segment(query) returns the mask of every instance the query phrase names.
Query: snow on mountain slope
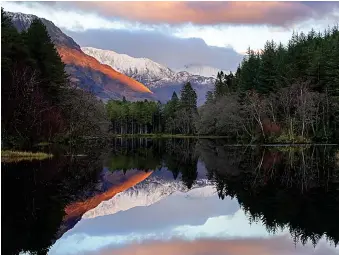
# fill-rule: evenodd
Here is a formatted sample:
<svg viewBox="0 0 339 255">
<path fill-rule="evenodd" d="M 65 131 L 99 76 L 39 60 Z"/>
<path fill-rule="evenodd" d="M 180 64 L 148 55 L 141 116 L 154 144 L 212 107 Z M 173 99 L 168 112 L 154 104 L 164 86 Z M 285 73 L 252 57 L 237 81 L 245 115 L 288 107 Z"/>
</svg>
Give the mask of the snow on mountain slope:
<svg viewBox="0 0 339 255">
<path fill-rule="evenodd" d="M 173 71 L 168 68 L 157 63 L 149 59 L 145 58 L 134 58 L 128 55 L 124 54 L 120 54 L 113 51 L 98 49 L 90 47 L 82 47 L 81 49 L 87 54 L 94 57 L 102 63 L 110 66 L 114 69 L 127 75 L 131 77 L 137 75 L 143 75 L 147 76 L 152 79 L 158 79 L 159 77 L 164 78 L 168 77 L 172 77 L 175 75 Z"/>
<path fill-rule="evenodd" d="M 215 195 L 215 189 L 211 182 L 206 179 L 201 179 L 196 181 L 191 190 L 188 189 L 182 181 L 172 180 L 165 180 L 160 177 L 155 176 L 151 177 L 125 191 L 118 194 L 111 199 L 103 202 L 95 208 L 85 213 L 82 218 L 93 218 L 106 215 L 114 214 L 120 211 L 125 211 L 138 206 L 149 206 L 165 198 L 174 193 L 178 194 L 182 193 L 182 195 L 192 198 L 197 197 L 206 197 Z"/>
<path fill-rule="evenodd" d="M 183 65 L 185 66 L 183 68 L 175 69 L 178 71 L 185 71 L 191 74 L 196 75 L 207 77 L 211 77 L 216 78 L 218 72 L 222 71 L 225 73 L 230 73 L 227 71 L 218 69 L 213 67 L 195 64 L 191 64 L 187 65 Z"/>
<path fill-rule="evenodd" d="M 138 81 L 146 86 L 153 91 L 157 99 L 164 103 L 171 98 L 173 92 L 179 93 L 184 83 L 189 81 L 197 93 L 197 97 L 198 105 L 201 105 L 205 100 L 206 92 L 214 89 L 215 78 L 210 75 L 207 77 L 195 74 L 185 71 L 175 71 L 158 63 L 146 58 L 135 58 L 125 54 L 120 54 L 113 51 L 99 49 L 91 47 L 81 47 L 82 51 L 98 60 L 100 63 L 105 64 L 122 73 Z M 212 74 L 216 69 L 207 68 L 202 70 L 205 73 Z M 198 69 L 194 71 L 198 74 Z"/>
<path fill-rule="evenodd" d="M 124 74 L 141 82 L 150 88 L 156 88 L 170 85 L 179 84 L 181 85 L 185 82 L 189 81 L 192 83 L 205 84 L 207 85 L 214 84 L 215 79 L 211 77 L 205 77 L 198 75 L 192 74 L 186 71 L 175 72 L 169 68 L 164 66 L 149 59 L 145 58 L 135 58 L 125 54 L 120 54 L 110 50 L 106 50 L 98 49 L 91 47 L 81 47 L 82 51 L 91 56 L 97 59 L 100 63 L 109 65 L 114 69 Z"/>
</svg>

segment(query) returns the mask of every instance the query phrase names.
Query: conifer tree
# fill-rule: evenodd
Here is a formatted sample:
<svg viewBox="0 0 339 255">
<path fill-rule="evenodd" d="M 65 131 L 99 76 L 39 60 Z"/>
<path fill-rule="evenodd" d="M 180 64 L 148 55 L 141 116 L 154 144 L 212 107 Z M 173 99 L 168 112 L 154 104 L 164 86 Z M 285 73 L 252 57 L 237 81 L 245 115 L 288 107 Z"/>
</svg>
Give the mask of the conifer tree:
<svg viewBox="0 0 339 255">
<path fill-rule="evenodd" d="M 60 102 L 61 90 L 67 86 L 67 75 L 65 71 L 65 65 L 62 61 L 60 56 L 57 51 L 49 35 L 45 26 L 40 19 L 35 19 L 29 28 L 25 37 L 28 48 L 30 52 L 31 57 L 36 60 L 36 67 L 40 72 L 41 77 L 42 81 L 42 86 L 46 94 L 50 100 L 54 103 Z"/>
</svg>

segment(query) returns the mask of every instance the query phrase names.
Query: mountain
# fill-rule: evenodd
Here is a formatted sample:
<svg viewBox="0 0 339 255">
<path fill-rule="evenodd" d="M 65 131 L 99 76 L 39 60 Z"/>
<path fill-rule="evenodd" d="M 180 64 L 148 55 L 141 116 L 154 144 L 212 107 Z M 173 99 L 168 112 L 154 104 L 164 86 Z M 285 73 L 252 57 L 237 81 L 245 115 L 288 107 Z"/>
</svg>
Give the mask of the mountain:
<svg viewBox="0 0 339 255">
<path fill-rule="evenodd" d="M 133 170 L 123 173 L 123 171 L 117 171 L 113 172 L 113 173 L 106 169 L 104 169 L 101 174 L 99 181 L 96 186 L 96 190 L 91 194 L 87 191 L 84 198 L 80 199 L 80 201 L 70 204 L 65 207 L 65 215 L 62 223 L 60 227 L 57 235 L 60 236 L 69 230 L 73 228 L 86 212 L 98 206 L 102 202 L 110 199 L 119 193 L 124 191 L 130 188 L 149 177 L 153 172 L 148 172 Z"/>
<path fill-rule="evenodd" d="M 175 69 L 178 71 L 185 71 L 191 74 L 207 77 L 211 77 L 216 78 L 218 72 L 222 71 L 225 73 L 230 73 L 227 71 L 218 69 L 213 67 L 196 64 L 190 64 L 188 65 L 184 65 L 184 67 L 183 68 Z"/>
<path fill-rule="evenodd" d="M 165 81 L 169 81 L 174 78 L 174 72 L 170 69 L 149 59 L 145 58 L 134 58 L 128 55 L 124 54 L 120 54 L 113 51 L 108 50 L 104 50 L 91 47 L 81 47 L 82 51 L 91 56 L 97 59 L 100 63 L 105 64 L 110 66 L 114 69 L 131 77 L 138 80 L 143 80 L 146 86 L 150 88 L 158 86 L 159 79 L 163 79 Z"/>
<path fill-rule="evenodd" d="M 84 219 L 93 218 L 106 215 L 114 214 L 120 211 L 125 211 L 138 206 L 149 206 L 158 202 L 175 193 L 183 193 L 193 198 L 195 196 L 206 197 L 215 195 L 215 189 L 211 182 L 206 179 L 200 179 L 196 181 L 191 190 L 187 188 L 183 182 L 178 180 L 161 178 L 161 176 L 156 176 L 152 175 L 135 185 L 111 198 L 111 199 L 101 202 L 98 206 L 86 212 L 82 217 Z M 205 187 L 212 187 L 204 190 L 199 189 Z"/>
<path fill-rule="evenodd" d="M 108 65 L 114 69 L 144 84 L 155 93 L 156 97 L 161 101 L 165 101 L 169 100 L 174 90 L 179 93 L 183 84 L 190 81 L 193 87 L 197 91 L 198 97 L 198 104 L 204 102 L 207 91 L 212 90 L 216 79 L 211 75 L 206 77 L 198 74 L 199 70 L 205 73 L 211 73 L 216 72 L 214 76 L 216 76 L 218 70 L 214 68 L 208 68 L 208 67 L 192 70 L 197 73 L 193 74 L 187 71 L 175 71 L 158 63 L 146 58 L 135 58 L 125 54 L 120 54 L 110 50 L 104 50 L 91 47 L 82 47 L 81 50 L 85 53 L 97 59 L 100 63 Z"/>
<path fill-rule="evenodd" d="M 58 51 L 63 61 L 66 65 L 66 71 L 71 75 L 71 82 L 75 83 L 81 88 L 94 92 L 98 97 L 105 100 L 109 98 L 122 98 L 124 95 L 128 100 L 145 99 L 154 99 L 154 95 L 146 86 L 130 77 L 115 70 L 110 66 L 101 64 L 94 58 L 84 53 L 76 42 L 70 37 L 65 34 L 56 26 L 51 21 L 41 18 L 40 19 L 46 27 L 48 32 Z M 33 20 L 38 17 L 34 15 L 19 13 L 5 12 L 11 19 L 14 26 L 20 31 L 28 29 Z"/>
</svg>

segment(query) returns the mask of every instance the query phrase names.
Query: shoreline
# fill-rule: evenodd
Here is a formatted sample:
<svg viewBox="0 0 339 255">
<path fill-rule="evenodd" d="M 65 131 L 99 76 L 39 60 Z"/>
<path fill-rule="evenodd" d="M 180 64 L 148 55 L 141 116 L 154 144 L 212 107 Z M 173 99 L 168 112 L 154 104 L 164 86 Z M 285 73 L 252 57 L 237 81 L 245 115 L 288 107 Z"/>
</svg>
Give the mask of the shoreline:
<svg viewBox="0 0 339 255">
<path fill-rule="evenodd" d="M 227 136 L 203 135 L 193 135 L 171 134 L 126 134 L 122 135 L 118 134 L 112 134 L 114 135 L 109 135 L 108 138 L 152 138 L 156 139 L 167 138 L 180 138 L 184 139 L 188 138 L 197 139 L 225 139 L 229 138 Z M 280 142 L 252 143 L 245 143 L 229 142 L 231 143 L 227 143 L 223 146 L 268 146 L 266 147 L 273 146 L 305 146 L 309 145 L 324 146 L 338 146 L 339 144 L 337 143 L 327 143 L 307 142 L 303 143 L 299 142 L 298 143 L 288 142 Z M 97 139 L 97 137 L 95 138 L 91 138 L 93 139 Z"/>
</svg>

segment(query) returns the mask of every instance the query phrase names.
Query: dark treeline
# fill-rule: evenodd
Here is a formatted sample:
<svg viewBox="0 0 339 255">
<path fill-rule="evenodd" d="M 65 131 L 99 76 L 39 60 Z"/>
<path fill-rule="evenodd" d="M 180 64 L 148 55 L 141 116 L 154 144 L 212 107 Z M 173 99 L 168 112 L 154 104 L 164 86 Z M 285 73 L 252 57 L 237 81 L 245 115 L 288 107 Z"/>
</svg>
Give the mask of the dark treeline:
<svg viewBox="0 0 339 255">
<path fill-rule="evenodd" d="M 115 134 L 136 134 L 159 133 L 169 133 L 173 134 L 178 133 L 187 134 L 191 134 L 195 133 L 194 119 L 196 119 L 197 111 L 197 97 L 196 93 L 189 82 L 182 87 L 180 99 L 174 91 L 171 99 L 164 105 L 159 102 L 147 101 L 127 102 L 124 97 L 123 101 L 117 100 L 109 100 L 106 106 L 108 116 L 111 121 L 111 131 Z"/>
<path fill-rule="evenodd" d="M 237 140 L 276 142 L 338 141 L 339 137 L 339 36 L 338 25 L 326 31 L 322 34 L 311 31 L 306 35 L 302 33 L 298 34 L 293 34 L 287 45 L 277 44 L 273 41 L 267 42 L 263 50 L 259 54 L 249 48 L 246 56 L 234 75 L 230 74 L 218 73 L 214 91 L 207 94 L 205 105 L 201 107 L 197 124 L 197 132 L 201 134 L 209 134 L 226 135 Z"/>
<path fill-rule="evenodd" d="M 262 222 L 266 227 L 268 231 L 273 233 L 287 227 L 296 242 L 300 242 L 304 244 L 310 240 L 315 246 L 321 238 L 325 237 L 337 245 L 339 241 L 339 237 L 337 229 L 339 208 L 338 204 L 339 196 L 338 188 L 339 172 L 339 165 L 334 156 L 336 148 L 323 146 L 306 148 L 288 148 L 272 149 L 256 147 L 233 147 L 218 145 L 215 141 L 199 141 L 197 147 L 209 173 L 209 178 L 215 183 L 219 196 L 222 200 L 227 196 L 236 197 L 240 205 L 246 212 L 251 222 Z"/>
<path fill-rule="evenodd" d="M 2 132 L 2 146 L 9 148 L 30 148 L 35 144 L 41 142 L 55 141 L 57 139 L 70 139 L 84 135 L 91 135 L 101 132 L 99 124 L 103 119 L 105 114 L 104 105 L 95 98 L 92 94 L 76 88 L 76 86 L 71 84 L 65 71 L 65 67 L 43 23 L 38 18 L 33 21 L 27 31 L 18 32 L 1 8 L 1 74 L 2 110 L 1 114 Z"/>
</svg>

